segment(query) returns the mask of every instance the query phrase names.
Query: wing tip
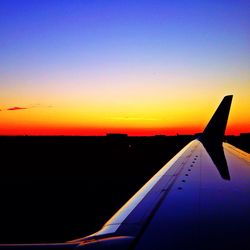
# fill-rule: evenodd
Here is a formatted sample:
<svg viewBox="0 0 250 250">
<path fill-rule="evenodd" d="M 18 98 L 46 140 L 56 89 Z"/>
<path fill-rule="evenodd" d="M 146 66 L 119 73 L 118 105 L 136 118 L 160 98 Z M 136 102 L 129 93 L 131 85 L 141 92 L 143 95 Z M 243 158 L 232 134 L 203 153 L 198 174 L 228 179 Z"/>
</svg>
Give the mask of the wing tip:
<svg viewBox="0 0 250 250">
<path fill-rule="evenodd" d="M 208 143 L 214 143 L 218 144 L 222 143 L 226 128 L 229 114 L 233 95 L 225 95 L 212 117 L 201 135 L 198 139 L 202 142 L 207 144 Z"/>
</svg>

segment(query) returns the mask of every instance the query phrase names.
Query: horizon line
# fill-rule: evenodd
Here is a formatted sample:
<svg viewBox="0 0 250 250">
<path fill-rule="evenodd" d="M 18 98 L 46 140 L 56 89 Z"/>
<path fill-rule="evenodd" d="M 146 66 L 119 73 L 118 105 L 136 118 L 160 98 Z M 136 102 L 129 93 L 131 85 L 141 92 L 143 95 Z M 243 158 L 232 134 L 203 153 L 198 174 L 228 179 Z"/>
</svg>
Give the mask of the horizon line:
<svg viewBox="0 0 250 250">
<path fill-rule="evenodd" d="M 102 137 L 117 136 L 136 137 L 158 137 L 156 136 L 162 137 L 189 136 L 196 136 L 202 134 L 202 132 L 200 133 L 186 134 L 182 133 L 170 134 L 162 134 L 142 135 L 130 135 L 126 133 L 108 133 L 101 135 L 83 135 L 71 134 L 73 135 L 67 134 L 0 134 L 0 137 Z M 250 135 L 250 132 L 241 132 L 238 134 L 226 134 L 223 136 L 235 136 Z"/>
</svg>

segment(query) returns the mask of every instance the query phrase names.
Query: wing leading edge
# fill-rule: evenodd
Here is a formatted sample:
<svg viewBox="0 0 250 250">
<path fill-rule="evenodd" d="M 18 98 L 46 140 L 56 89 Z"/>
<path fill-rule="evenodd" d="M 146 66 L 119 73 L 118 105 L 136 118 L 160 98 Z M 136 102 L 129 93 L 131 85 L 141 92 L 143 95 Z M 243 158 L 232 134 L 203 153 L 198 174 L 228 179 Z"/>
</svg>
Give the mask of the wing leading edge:
<svg viewBox="0 0 250 250">
<path fill-rule="evenodd" d="M 250 182 L 250 157 L 243 154 L 239 155 L 238 151 L 231 147 L 222 143 L 231 104 L 232 96 L 225 96 L 221 103 L 201 136 L 187 145 L 158 172 L 105 224 L 101 230 L 89 236 L 71 241 L 64 244 L 54 245 L 49 244 L 41 246 L 33 245 L 33 249 L 132 249 L 181 249 L 185 248 L 200 249 L 232 249 L 231 247 L 237 245 L 245 243 L 248 227 L 250 223 L 250 198 Z M 18 247 L 18 245 L 0 246 L 0 249 L 9 249 Z M 236 199 L 237 209 L 231 206 Z M 232 223 L 239 228 L 236 234 Z"/>
</svg>

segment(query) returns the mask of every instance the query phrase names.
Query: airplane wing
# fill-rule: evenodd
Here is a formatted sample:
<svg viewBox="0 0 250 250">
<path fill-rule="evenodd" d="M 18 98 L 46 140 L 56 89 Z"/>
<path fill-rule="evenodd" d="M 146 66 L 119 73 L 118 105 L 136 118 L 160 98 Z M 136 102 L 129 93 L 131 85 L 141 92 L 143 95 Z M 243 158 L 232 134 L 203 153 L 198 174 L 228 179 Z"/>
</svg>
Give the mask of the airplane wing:
<svg viewBox="0 0 250 250">
<path fill-rule="evenodd" d="M 186 249 L 250 249 L 249 235 L 250 231 L 250 155 L 227 143 L 222 142 L 233 96 L 225 96 L 206 128 L 199 138 L 189 143 L 141 188 L 99 231 L 89 236 L 71 241 L 64 244 L 22 245 L 1 245 L 0 249 L 95 249 L 132 249 L 139 250 Z"/>
</svg>

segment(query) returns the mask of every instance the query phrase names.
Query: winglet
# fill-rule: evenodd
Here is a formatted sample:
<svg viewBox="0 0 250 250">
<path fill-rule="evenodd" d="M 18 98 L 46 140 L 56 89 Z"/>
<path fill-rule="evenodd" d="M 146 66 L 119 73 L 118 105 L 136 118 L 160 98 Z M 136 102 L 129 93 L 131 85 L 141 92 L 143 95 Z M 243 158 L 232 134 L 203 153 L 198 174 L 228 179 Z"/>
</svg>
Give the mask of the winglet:
<svg viewBox="0 0 250 250">
<path fill-rule="evenodd" d="M 226 127 L 228 118 L 233 95 L 227 95 L 229 96 L 225 96 L 217 109 L 208 124 L 199 138 L 200 141 L 204 144 L 220 144 L 222 143 L 225 132 Z"/>
</svg>

